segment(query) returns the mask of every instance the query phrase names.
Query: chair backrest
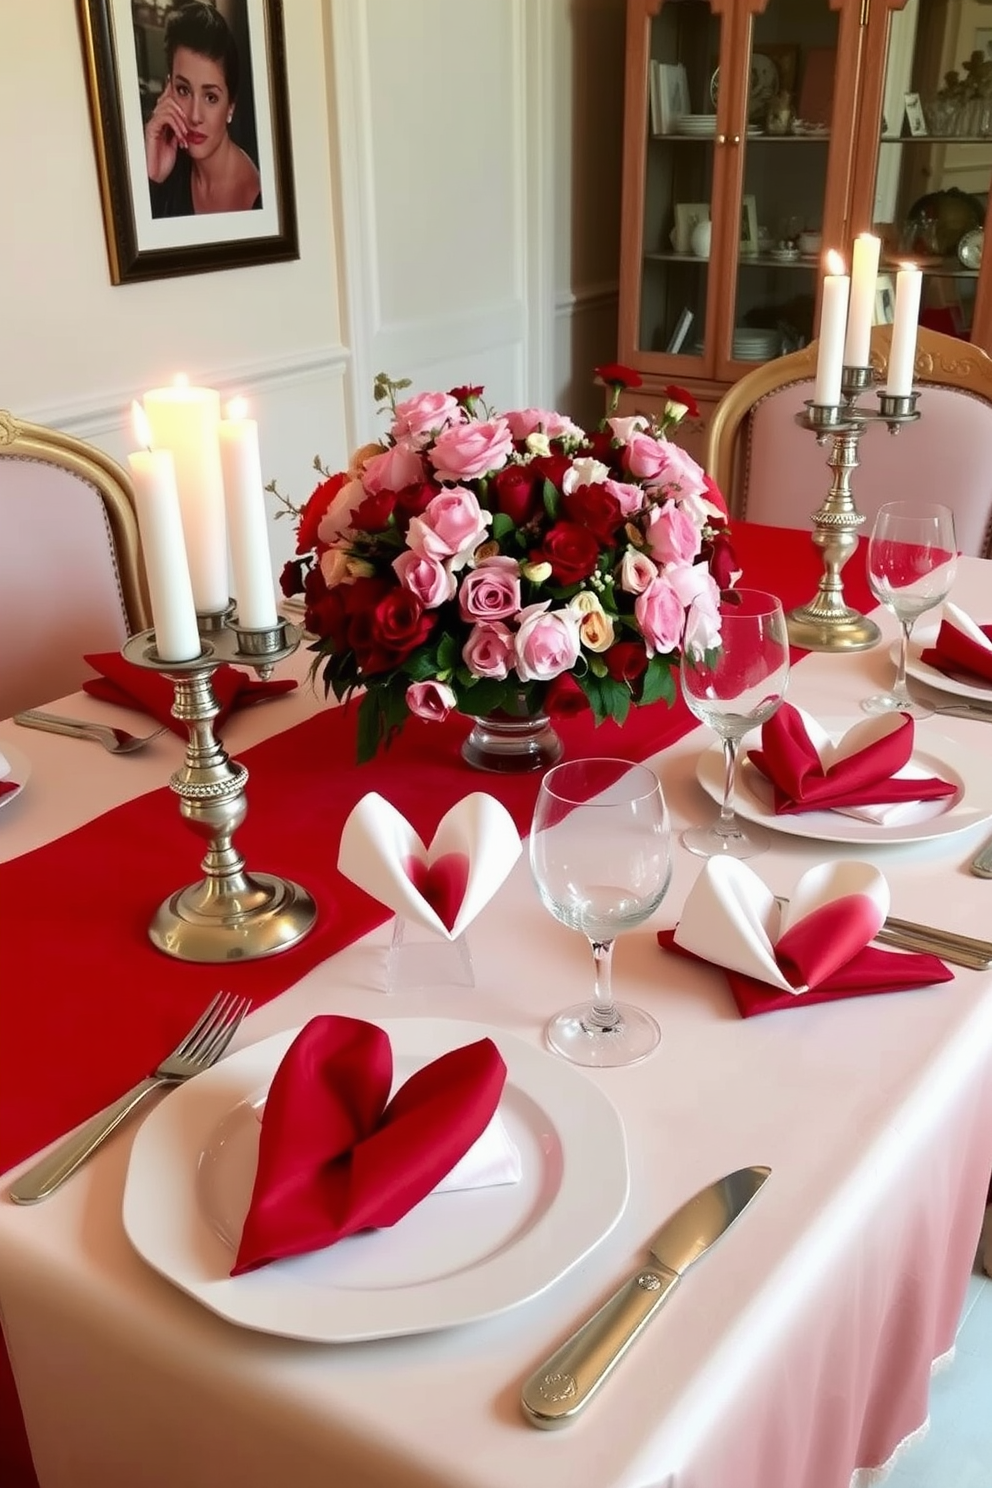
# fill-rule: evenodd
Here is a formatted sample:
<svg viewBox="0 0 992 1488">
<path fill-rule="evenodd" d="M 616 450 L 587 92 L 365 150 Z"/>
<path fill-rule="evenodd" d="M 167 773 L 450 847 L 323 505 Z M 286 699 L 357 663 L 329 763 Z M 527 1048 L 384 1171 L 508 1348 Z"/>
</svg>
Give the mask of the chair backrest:
<svg viewBox="0 0 992 1488">
<path fill-rule="evenodd" d="M 859 468 L 852 473 L 852 491 L 868 532 L 879 505 L 897 499 L 938 500 L 953 508 L 960 551 L 974 555 L 992 557 L 992 356 L 947 334 L 919 329 L 914 381 L 923 389 L 918 405 L 921 418 L 890 436 L 884 425 L 866 430 L 859 444 Z M 806 527 L 830 487 L 825 448 L 794 419 L 812 392 L 817 352 L 817 343 L 757 368 L 730 389 L 714 412 L 708 435 L 706 467 L 728 498 L 732 514 L 752 521 L 788 527 Z M 892 327 L 879 325 L 872 332 L 872 364 L 880 374 L 886 373 Z M 873 407 L 873 394 L 866 393 L 862 405 Z"/>
<path fill-rule="evenodd" d="M 0 718 L 75 691 L 90 671 L 82 659 L 84 653 L 118 649 L 129 635 L 148 627 L 150 620 L 131 485 L 126 472 L 101 451 L 62 433 L 18 420 L 0 409 L 0 514 L 4 526 L 0 549 Z"/>
</svg>

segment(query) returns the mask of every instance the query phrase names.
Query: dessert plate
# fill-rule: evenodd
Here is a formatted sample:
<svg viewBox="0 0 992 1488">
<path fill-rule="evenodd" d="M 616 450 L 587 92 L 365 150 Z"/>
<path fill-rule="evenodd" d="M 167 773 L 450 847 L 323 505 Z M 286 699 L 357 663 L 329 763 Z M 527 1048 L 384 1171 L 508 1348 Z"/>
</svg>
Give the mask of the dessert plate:
<svg viewBox="0 0 992 1488">
<path fill-rule="evenodd" d="M 0 793 L 0 807 L 10 804 L 20 795 L 31 772 L 30 760 L 14 746 L 3 742 L 0 746 L 0 758 L 6 761 L 6 770 L 0 764 L 0 779 L 16 781 L 16 788 Z"/>
<path fill-rule="evenodd" d="M 498 1028 L 460 1020 L 412 1018 L 376 1021 L 390 1034 L 397 1082 L 447 1050 L 490 1036 L 508 1065 L 500 1115 L 521 1156 L 522 1178 L 517 1184 L 430 1195 L 390 1229 L 365 1232 L 318 1251 L 271 1264 L 235 1278 L 229 1275 L 252 1188 L 257 1159 L 259 1114 L 271 1078 L 298 1029 L 288 1030 L 234 1054 L 176 1090 L 144 1120 L 133 1145 L 123 1199 L 124 1228 L 134 1248 L 161 1276 L 233 1324 L 271 1334 L 325 1342 L 348 1342 L 445 1328 L 495 1315 L 543 1291 L 572 1267 L 611 1230 L 625 1208 L 628 1190 L 626 1143 L 620 1117 L 608 1098 L 580 1070 Z"/>
<path fill-rule="evenodd" d="M 911 822 L 886 825 L 826 810 L 776 816 L 773 808 L 771 787 L 763 775 L 745 759 L 747 751 L 760 745 L 760 730 L 753 731 L 742 740 L 735 808 L 740 817 L 778 832 L 828 842 L 881 845 L 914 842 L 952 834 L 992 819 L 992 777 L 984 756 L 940 735 L 927 735 L 921 726 L 916 731 L 912 765 L 927 773 L 955 783 L 958 787 L 956 795 L 920 806 L 929 814 Z M 722 802 L 724 783 L 723 745 L 717 743 L 702 751 L 697 762 L 697 777 L 706 792 L 717 802 Z M 853 719 L 822 721 L 822 725 L 835 741 L 851 727 Z"/>
<path fill-rule="evenodd" d="M 907 675 L 935 689 L 978 702 L 992 703 L 992 684 L 983 685 L 978 678 L 973 683 L 960 679 L 964 676 L 952 677 L 922 661 L 921 653 L 935 643 L 939 629 L 939 623 L 915 627 L 908 647 L 907 664 Z M 898 661 L 898 641 L 890 648 L 893 660 Z"/>
</svg>

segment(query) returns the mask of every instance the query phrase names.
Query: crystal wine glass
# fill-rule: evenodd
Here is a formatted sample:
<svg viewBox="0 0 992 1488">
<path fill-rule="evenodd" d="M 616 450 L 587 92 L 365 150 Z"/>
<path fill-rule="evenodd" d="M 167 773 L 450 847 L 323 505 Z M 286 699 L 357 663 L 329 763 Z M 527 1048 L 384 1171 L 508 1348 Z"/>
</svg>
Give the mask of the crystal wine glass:
<svg viewBox="0 0 992 1488">
<path fill-rule="evenodd" d="M 757 827 L 744 828 L 734 809 L 739 744 L 744 735 L 770 718 L 782 702 L 788 680 L 790 661 L 786 622 L 780 601 L 773 595 L 760 590 L 736 589 L 723 592 L 719 604 L 720 634 L 717 649 L 705 649 L 711 627 L 707 613 L 696 615 L 701 603 L 698 599 L 689 612 L 681 662 L 682 692 L 691 711 L 723 740 L 725 764 L 723 800 L 719 817 L 713 826 L 687 828 L 680 841 L 696 855 L 749 858 L 766 850 L 769 834 Z"/>
<path fill-rule="evenodd" d="M 918 616 L 941 603 L 950 590 L 955 576 L 957 552 L 952 510 L 942 504 L 901 501 L 883 504 L 877 512 L 868 547 L 867 567 L 869 583 L 874 594 L 899 620 L 901 631 L 896 675 L 891 691 L 870 696 L 860 706 L 871 714 L 899 711 L 921 720 L 932 715 L 933 709 L 909 695 L 905 678 L 910 633 Z"/>
<path fill-rule="evenodd" d="M 552 768 L 542 781 L 534 814 L 529 847 L 531 870 L 544 905 L 560 922 L 587 935 L 593 951 L 595 978 L 593 1000 L 570 1007 L 552 1019 L 545 1033 L 553 1050 L 580 1065 L 606 1067 L 630 1064 L 644 1058 L 661 1040 L 657 1021 L 638 1008 L 614 1002 L 611 984 L 612 954 L 617 935 L 646 921 L 660 904 L 670 882 L 672 858 L 668 812 L 657 776 L 647 766 L 606 758 L 569 761 Z"/>
</svg>

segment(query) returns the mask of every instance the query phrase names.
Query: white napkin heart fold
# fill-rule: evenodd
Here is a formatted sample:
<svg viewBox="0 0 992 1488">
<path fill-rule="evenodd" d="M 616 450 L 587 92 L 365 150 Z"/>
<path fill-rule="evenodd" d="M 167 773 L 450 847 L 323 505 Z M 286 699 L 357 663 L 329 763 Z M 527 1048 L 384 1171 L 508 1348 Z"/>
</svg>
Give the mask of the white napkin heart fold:
<svg viewBox="0 0 992 1488">
<path fill-rule="evenodd" d="M 835 741 L 814 716 L 797 706 L 808 736 L 819 757 L 825 771 L 902 728 L 905 723 L 904 715 L 898 712 L 864 719 L 854 724 Z M 882 803 L 856 806 L 834 806 L 829 809 L 839 814 L 885 826 L 909 825 L 941 814 L 947 808 L 945 800 Z M 892 779 L 931 779 L 933 772 L 909 762 L 893 774 Z"/>
<path fill-rule="evenodd" d="M 6 779 L 11 771 L 11 767 L 7 759 L 0 750 L 0 780 Z"/>
<path fill-rule="evenodd" d="M 431 1193 L 459 1191 L 517 1183 L 522 1176 L 522 1163 L 520 1153 L 509 1134 L 498 1110 L 484 1132 L 459 1161 L 435 1187 Z"/>
<path fill-rule="evenodd" d="M 823 981 L 872 940 L 888 914 L 890 893 L 884 876 L 870 864 L 856 861 L 842 861 L 814 866 L 800 878 L 787 904 L 780 907 L 768 886 L 748 864 L 732 858 L 709 858 L 691 888 L 674 935 L 675 943 L 709 962 L 756 979 L 785 992 L 799 995 L 809 987 L 795 985 L 783 972 L 775 951 L 785 934 L 831 904 L 850 912 L 850 936 L 822 948 L 815 985 Z"/>
<path fill-rule="evenodd" d="M 428 849 L 412 826 L 391 803 L 373 791 L 357 802 L 344 825 L 337 867 L 347 877 L 402 918 L 416 922 L 449 940 L 456 940 L 499 890 L 521 853 L 521 839 L 510 814 L 498 800 L 483 792 L 472 793 L 455 804 L 443 817 Z"/>
<path fill-rule="evenodd" d="M 942 606 L 942 619 L 955 627 L 962 635 L 988 653 L 992 653 L 992 642 L 974 619 L 958 606 L 948 601 Z"/>
</svg>

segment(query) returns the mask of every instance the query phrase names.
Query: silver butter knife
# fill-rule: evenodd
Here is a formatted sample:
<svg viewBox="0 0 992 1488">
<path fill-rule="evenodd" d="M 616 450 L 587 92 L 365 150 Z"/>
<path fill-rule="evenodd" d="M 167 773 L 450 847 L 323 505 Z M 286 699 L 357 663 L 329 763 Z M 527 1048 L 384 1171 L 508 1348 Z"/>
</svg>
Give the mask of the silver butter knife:
<svg viewBox="0 0 992 1488">
<path fill-rule="evenodd" d="M 977 876 L 984 878 L 992 878 L 992 839 L 990 839 L 970 863 L 970 871 Z"/>
<path fill-rule="evenodd" d="M 692 1265 L 729 1229 L 759 1191 L 772 1170 L 764 1165 L 742 1168 L 705 1187 L 671 1216 L 656 1234 L 649 1247 L 651 1261 L 642 1267 L 525 1382 L 521 1398 L 523 1413 L 532 1426 L 553 1430 L 571 1422 L 595 1394 L 633 1342 Z"/>
</svg>

